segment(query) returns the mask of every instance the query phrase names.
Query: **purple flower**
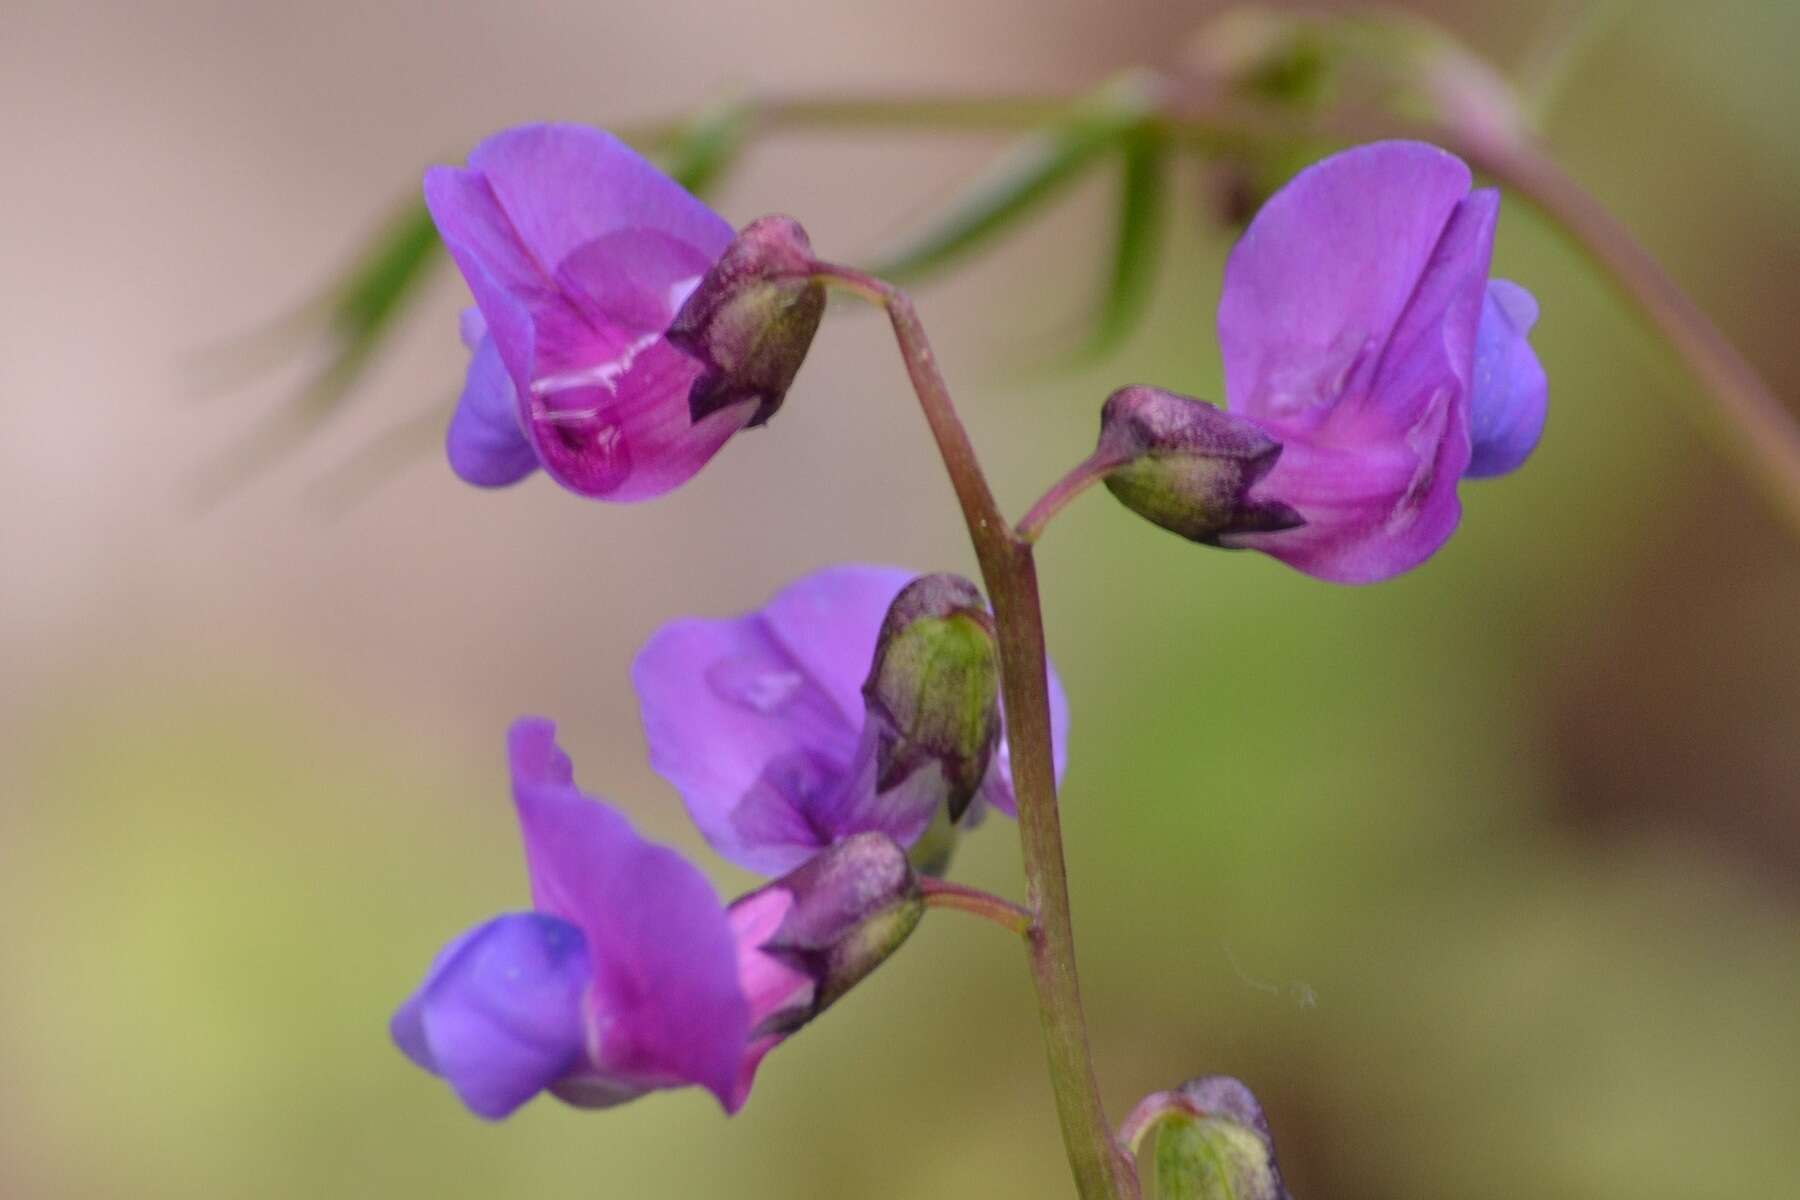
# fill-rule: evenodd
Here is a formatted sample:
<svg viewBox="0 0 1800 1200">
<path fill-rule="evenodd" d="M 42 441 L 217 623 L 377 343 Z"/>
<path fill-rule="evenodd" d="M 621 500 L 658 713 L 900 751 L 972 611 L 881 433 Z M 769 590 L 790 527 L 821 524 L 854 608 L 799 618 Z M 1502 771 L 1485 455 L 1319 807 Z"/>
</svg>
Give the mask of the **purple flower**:
<svg viewBox="0 0 1800 1200">
<path fill-rule="evenodd" d="M 508 738 L 514 796 L 525 846 L 534 912 L 499 917 L 463 935 L 438 956 L 423 986 L 393 1017 L 393 1038 L 415 1063 L 445 1078 L 471 1110 L 487 1118 L 502 1118 L 545 1087 L 572 1103 L 596 1106 L 618 1103 L 653 1089 L 692 1083 L 707 1087 L 729 1108 L 736 1108 L 741 1059 L 751 1027 L 751 1011 L 738 978 L 738 945 L 725 909 L 702 874 L 674 851 L 642 841 L 622 816 L 579 790 L 550 721 L 527 718 L 515 724 Z"/>
<path fill-rule="evenodd" d="M 1456 485 L 1465 474 L 1494 475 L 1516 468 L 1534 448 L 1542 429 L 1547 399 L 1546 378 L 1526 340 L 1537 306 L 1524 288 L 1488 277 L 1499 196 L 1494 190 L 1471 191 L 1470 170 L 1454 156 L 1421 142 L 1385 142 L 1336 154 L 1301 173 L 1264 206 L 1229 259 L 1218 321 L 1229 409 L 1283 444 L 1279 456 L 1250 492 L 1250 499 L 1290 506 L 1304 523 L 1284 530 L 1226 533 L 1220 544 L 1258 548 L 1309 574 L 1338 582 L 1369 582 L 1396 575 L 1423 562 L 1452 534 L 1461 516 Z"/>
<path fill-rule="evenodd" d="M 888 609 L 914 576 L 901 568 L 848 565 L 824 569 L 787 586 L 759 610 L 724 620 L 691 618 L 664 625 L 641 650 L 632 668 L 653 767 L 680 792 L 694 820 L 717 852 L 738 865 L 767 875 L 786 871 L 839 840 L 874 828 L 909 847 L 926 831 L 935 806 L 875 804 L 877 727 L 871 724 L 864 689 Z M 1007 746 L 1002 735 L 974 799 L 1011 815 L 1015 810 Z M 1068 702 L 1053 668 L 1049 677 L 1056 768 L 1059 778 L 1066 761 Z"/>
<path fill-rule="evenodd" d="M 393 1015 L 391 1036 L 414 1063 L 445 1079 L 473 1113 L 502 1119 L 544 1089 L 579 1107 L 609 1107 L 658 1088 L 697 1084 L 710 1090 L 731 1113 L 743 1105 L 762 1057 L 886 959 L 915 926 L 924 907 L 903 851 L 879 834 L 846 843 L 725 909 L 702 874 L 676 852 L 641 840 L 622 815 L 580 791 L 550 721 L 526 717 L 508 735 L 514 794 L 526 851 L 534 911 L 499 916 L 459 936 L 436 957 L 422 987 Z"/>
<path fill-rule="evenodd" d="M 446 443 L 450 461 L 461 478 L 484 487 L 513 483 L 541 465 L 558 483 L 584 496 L 620 501 L 649 499 L 684 483 L 759 412 L 753 398 L 690 420 L 689 392 L 707 367 L 664 337 L 679 308 L 734 240 L 725 221 L 609 133 L 576 125 L 537 125 L 499 133 L 474 149 L 467 168 L 435 167 L 425 175 L 425 198 L 440 232 L 474 295 L 479 315 L 465 320 L 464 333 L 475 355 Z"/>
</svg>

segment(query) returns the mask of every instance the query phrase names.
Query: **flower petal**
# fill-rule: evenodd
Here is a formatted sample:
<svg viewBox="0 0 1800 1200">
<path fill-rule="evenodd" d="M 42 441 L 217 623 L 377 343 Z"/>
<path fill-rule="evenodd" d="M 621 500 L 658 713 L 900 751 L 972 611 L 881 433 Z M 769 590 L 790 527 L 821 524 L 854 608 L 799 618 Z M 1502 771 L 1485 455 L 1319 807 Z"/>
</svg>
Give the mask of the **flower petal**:
<svg viewBox="0 0 1800 1200">
<path fill-rule="evenodd" d="M 727 860 L 770 876 L 793 869 L 837 836 L 867 831 L 832 818 L 863 809 L 837 794 L 861 768 L 873 787 L 873 759 L 860 753 L 864 720 L 863 688 L 886 611 L 915 573 L 899 567 L 847 563 L 819 570 L 785 587 L 762 609 L 731 620 L 689 619 L 666 624 L 639 653 L 632 670 L 653 768 L 677 789 L 709 843 Z M 1009 750 L 1003 733 L 977 799 L 1014 815 Z M 1060 780 L 1067 761 L 1068 701 L 1053 665 L 1049 677 L 1056 773 Z M 919 831 L 876 824 L 867 827 L 913 839 Z"/>
<path fill-rule="evenodd" d="M 1333 416 L 1334 426 L 1354 421 L 1359 431 L 1375 436 L 1395 430 L 1413 431 L 1448 391 L 1458 406 L 1466 408 L 1472 389 L 1476 335 L 1482 314 L 1499 206 L 1499 193 L 1491 188 L 1473 192 L 1457 205 L 1375 367 L 1366 393 L 1353 399 L 1356 409 Z"/>
<path fill-rule="evenodd" d="M 606 385 L 570 386 L 543 393 L 523 416 L 533 443 L 548 472 L 562 485 L 581 495 L 617 502 L 635 502 L 659 496 L 691 479 L 754 414 L 755 405 L 741 404 L 714 412 L 696 423 L 690 419 L 688 393 L 701 368 L 697 362 L 658 337 L 601 365 L 626 364 Z"/>
<path fill-rule="evenodd" d="M 513 484 L 537 469 L 540 460 L 520 427 L 515 389 L 492 338 L 483 334 L 473 351 L 465 386 L 447 432 L 446 449 L 451 466 L 459 477 L 476 486 L 495 487 Z"/>
<path fill-rule="evenodd" d="M 1311 576 L 1341 583 L 1374 582 L 1399 573 L 1423 560 L 1413 545 L 1389 536 L 1389 521 L 1420 471 L 1421 459 L 1402 443 L 1340 448 L 1297 437 L 1287 442 L 1268 475 L 1250 491 L 1253 498 L 1276 498 L 1303 514 L 1304 525 L 1276 533 L 1229 534 L 1220 538 L 1221 546 L 1258 549 Z M 1446 396 L 1433 411 L 1441 430 L 1447 430 L 1458 411 Z"/>
<path fill-rule="evenodd" d="M 695 1082 L 710 1089 L 729 1110 L 734 1107 L 739 1061 L 749 1034 L 749 1009 L 738 983 L 735 942 L 724 909 L 706 878 L 675 851 L 643 841 L 619 813 L 582 793 L 573 782 L 572 763 L 555 743 L 555 725 L 546 719 L 526 718 L 514 724 L 508 739 L 515 795 L 536 908 L 575 924 L 585 936 L 594 972 L 589 998 L 588 1058 L 611 1102 L 648 1089 Z"/>
<path fill-rule="evenodd" d="M 447 167 L 432 167 L 424 177 L 424 197 L 440 235 L 467 282 L 481 316 L 517 388 L 529 388 L 536 353 L 532 308 L 563 304 L 549 270 L 526 253 L 486 179 L 476 171 Z M 469 330 L 466 318 L 463 331 L 466 340 Z"/>
<path fill-rule="evenodd" d="M 810 819 L 809 807 L 838 786 L 856 748 L 862 705 L 847 710 L 811 669 L 774 635 L 762 613 L 726 620 L 686 619 L 663 626 L 640 651 L 631 669 L 653 768 L 679 791 L 694 821 L 717 852 L 737 865 L 765 874 L 779 874 L 799 864 L 829 842 L 829 836 Z"/>
<path fill-rule="evenodd" d="M 483 141 L 469 156 L 469 168 L 485 176 L 524 249 L 540 263 L 553 267 L 585 243 L 625 228 L 657 230 L 697 248 L 710 260 L 722 254 L 734 235 L 731 225 L 610 132 L 579 124 L 536 124 L 506 130 Z"/>
<path fill-rule="evenodd" d="M 689 479 L 754 413 L 749 404 L 714 414 L 698 425 L 689 420 L 687 399 L 701 365 L 661 340 L 681 301 L 732 240 L 730 226 L 609 133 L 579 126 L 529 126 L 500 134 L 476 148 L 468 169 L 434 168 L 425 176 L 426 199 L 441 234 L 467 280 L 515 388 L 519 424 L 553 478 L 580 495 L 636 501 L 660 494 Z"/>
<path fill-rule="evenodd" d="M 506 131 L 485 141 L 471 154 L 469 168 L 434 167 L 425 175 L 425 195 L 435 223 L 471 287 L 508 366 L 522 392 L 541 374 L 565 370 L 575 358 L 575 345 L 598 333 L 608 344 L 578 362 L 584 367 L 614 356 L 643 323 L 626 321 L 627 329 L 612 332 L 604 314 L 584 310 L 564 287 L 571 273 L 591 277 L 607 265 L 631 277 L 631 284 L 667 298 L 677 281 L 702 274 L 732 240 L 728 224 L 609 133 L 576 125 L 537 125 Z M 536 333 L 527 337 L 511 308 L 527 313 Z M 687 248 L 679 263 L 667 250 L 671 243 Z"/>
<path fill-rule="evenodd" d="M 782 640 L 849 713 L 855 713 L 854 726 L 862 725 L 862 686 L 867 677 L 883 620 L 898 593 L 918 575 L 904 568 L 866 564 L 844 564 L 822 569 L 794 582 L 772 599 L 763 611 Z M 964 822 L 978 823 L 985 804 L 992 804 L 1011 817 L 1016 811 L 1002 702 L 1002 729 L 991 766 Z M 1055 774 L 1059 783 L 1067 766 L 1068 699 L 1052 662 L 1048 669 Z"/>
<path fill-rule="evenodd" d="M 840 564 L 821 569 L 798 579 L 777 593 L 762 610 L 772 633 L 850 718 L 853 729 L 861 727 L 864 704 L 862 689 L 870 670 L 881 626 L 894 599 L 918 574 L 900 567 L 868 564 Z"/>
<path fill-rule="evenodd" d="M 1009 816 L 1016 816 L 1017 808 L 1012 776 L 1010 747 L 1004 731 L 1005 712 L 1002 700 L 1001 713 L 1003 731 L 987 774 L 977 795 L 977 803 L 989 804 Z M 1054 774 L 1059 786 L 1067 768 L 1070 713 L 1068 698 L 1053 663 L 1047 663 L 1047 671 Z"/>
<path fill-rule="evenodd" d="M 1233 251 L 1227 265 L 1218 322 L 1229 409 L 1290 430 L 1311 428 L 1324 421 L 1341 397 L 1360 392 L 1413 295 L 1453 212 L 1470 190 L 1470 172 L 1458 158 L 1425 143 L 1396 141 L 1362 146 L 1330 157 L 1300 173 L 1263 207 Z"/>
<path fill-rule="evenodd" d="M 1477 337 L 1470 417 L 1472 453 L 1466 476 L 1479 478 L 1506 474 L 1523 464 L 1537 446 L 1542 434 L 1547 414 L 1548 380 L 1527 338 L 1539 316 L 1538 303 L 1528 290 L 1510 281 L 1496 279 L 1489 281 Z"/>
<path fill-rule="evenodd" d="M 590 962 L 581 931 L 566 921 L 532 913 L 500 916 L 462 935 L 438 956 L 423 986 L 395 1015 L 390 1027 L 395 1041 L 415 1063 L 447 1080 L 470 1110 L 487 1119 L 504 1118 L 566 1072 L 580 1059 L 583 1047 L 582 997 L 590 977 Z"/>
<path fill-rule="evenodd" d="M 1298 510 L 1306 524 L 1296 529 L 1223 538 L 1222 544 L 1258 548 L 1312 576 L 1342 583 L 1374 583 L 1418 566 L 1444 544 L 1461 520 L 1456 487 L 1470 458 L 1467 406 L 1473 380 L 1475 336 L 1483 302 L 1498 206 L 1498 194 L 1482 189 L 1458 204 L 1371 372 L 1367 386 L 1313 430 L 1286 432 L 1272 418 L 1258 421 L 1285 444 L 1271 471 L 1251 490 L 1252 497 L 1278 500 Z"/>
</svg>

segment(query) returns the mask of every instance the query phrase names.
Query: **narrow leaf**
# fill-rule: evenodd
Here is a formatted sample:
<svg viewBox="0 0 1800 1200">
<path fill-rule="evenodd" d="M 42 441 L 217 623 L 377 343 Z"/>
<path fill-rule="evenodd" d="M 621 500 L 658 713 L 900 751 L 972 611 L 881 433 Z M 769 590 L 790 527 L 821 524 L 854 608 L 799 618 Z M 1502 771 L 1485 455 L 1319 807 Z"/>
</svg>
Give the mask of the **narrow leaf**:
<svg viewBox="0 0 1800 1200">
<path fill-rule="evenodd" d="M 1052 124 L 1015 144 L 936 219 L 871 268 L 873 273 L 895 281 L 916 278 L 968 252 L 1018 220 L 1076 178 L 1103 153 L 1118 146 L 1155 114 L 1157 91 L 1153 77 L 1135 72 L 1119 77 L 1077 103 Z"/>
<path fill-rule="evenodd" d="M 1115 347 L 1140 319 L 1152 294 L 1165 233 L 1170 160 L 1167 132 L 1155 123 L 1145 123 L 1124 140 L 1112 268 L 1097 314 L 1094 332 L 1084 354 L 1096 357 Z"/>
<path fill-rule="evenodd" d="M 195 483 L 195 497 L 202 506 L 210 506 L 282 458 L 342 405 L 390 330 L 391 325 L 438 261 L 440 242 L 423 204 L 408 208 L 373 241 L 344 280 L 328 293 L 325 321 L 332 345 L 328 357 L 311 381 L 238 444 L 206 468 Z"/>
<path fill-rule="evenodd" d="M 438 260 L 440 244 L 434 224 L 423 203 L 415 202 L 376 239 L 335 291 L 331 325 L 348 340 L 379 333 L 393 317 L 402 301 L 416 289 Z"/>
<path fill-rule="evenodd" d="M 740 98 L 715 104 L 701 111 L 679 128 L 659 157 L 661 164 L 670 176 L 695 195 L 704 198 L 713 191 L 740 155 L 753 125 L 755 110 L 751 104 Z"/>
</svg>

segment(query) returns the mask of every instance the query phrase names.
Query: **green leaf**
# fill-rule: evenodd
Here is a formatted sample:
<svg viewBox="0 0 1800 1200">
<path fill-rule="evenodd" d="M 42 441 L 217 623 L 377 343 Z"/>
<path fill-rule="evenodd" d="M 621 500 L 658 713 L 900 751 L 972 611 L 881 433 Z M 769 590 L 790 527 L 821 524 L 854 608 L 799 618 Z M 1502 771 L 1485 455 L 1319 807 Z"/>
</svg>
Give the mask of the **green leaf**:
<svg viewBox="0 0 1800 1200">
<path fill-rule="evenodd" d="M 681 126 L 658 157 L 665 171 L 690 192 L 703 198 L 711 193 L 740 155 L 754 122 L 755 108 L 741 97 L 707 107 Z"/>
<path fill-rule="evenodd" d="M 312 380 L 241 441 L 200 473 L 194 484 L 195 499 L 204 507 L 213 504 L 283 457 L 342 405 L 399 315 L 439 261 L 441 245 L 425 205 L 417 203 L 398 216 L 370 244 L 341 283 L 329 290 L 320 304 L 309 305 L 303 311 L 323 309 L 323 319 L 333 347 Z"/>
<path fill-rule="evenodd" d="M 1152 294 L 1165 236 L 1170 157 L 1168 135 L 1161 126 L 1149 122 L 1134 130 L 1123 144 L 1116 232 L 1111 270 L 1097 315 L 1094 333 L 1084 351 L 1087 356 L 1099 356 L 1116 346 L 1141 317 Z"/>
<path fill-rule="evenodd" d="M 1271 1145 L 1254 1129 L 1224 1117 L 1171 1114 L 1160 1124 L 1155 1149 L 1156 1200 L 1282 1200 L 1283 1191 L 1273 1165 Z"/>
<path fill-rule="evenodd" d="M 378 335 L 396 313 L 402 301 L 416 289 L 436 263 L 441 244 L 431 218 L 423 203 L 415 203 L 400 215 L 369 246 L 345 280 L 334 290 L 331 323 L 348 341 Z"/>
<path fill-rule="evenodd" d="M 916 278 L 969 252 L 1034 209 L 1073 180 L 1105 152 L 1118 147 L 1156 115 L 1157 88 L 1153 75 L 1134 71 L 1119 77 L 1076 103 L 1056 121 L 1014 145 L 955 200 L 943 214 L 870 268 L 875 275 L 898 281 Z"/>
</svg>

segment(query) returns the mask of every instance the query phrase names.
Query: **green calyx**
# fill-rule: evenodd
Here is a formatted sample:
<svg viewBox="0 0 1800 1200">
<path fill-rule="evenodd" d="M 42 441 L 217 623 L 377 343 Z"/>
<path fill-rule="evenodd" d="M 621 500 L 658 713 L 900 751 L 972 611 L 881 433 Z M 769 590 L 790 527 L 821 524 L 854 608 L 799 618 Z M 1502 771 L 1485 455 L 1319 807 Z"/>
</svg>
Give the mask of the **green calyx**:
<svg viewBox="0 0 1800 1200">
<path fill-rule="evenodd" d="M 999 734 L 999 660 L 992 619 L 974 585 L 954 575 L 932 575 L 915 580 L 896 599 L 883 625 L 872 670 L 864 686 L 865 699 L 887 724 L 877 769 L 877 791 L 895 788 L 920 768 L 935 764 L 944 774 L 950 820 L 959 820 L 985 775 Z"/>
<path fill-rule="evenodd" d="M 1281 531 L 1304 523 L 1298 512 L 1278 499 L 1251 498 L 1250 489 L 1270 472 L 1283 448 L 1254 425 L 1196 399 L 1158 389 L 1133 386 L 1117 390 L 1105 403 L 1096 457 L 1114 463 L 1103 479 L 1109 491 L 1125 506 L 1155 524 L 1192 541 L 1217 546 L 1228 535 Z"/>
<path fill-rule="evenodd" d="M 1157 1133 L 1154 1156 L 1155 1200 L 1280 1200 L 1284 1195 L 1268 1141 L 1253 1128 L 1222 1116 L 1193 1116 L 1175 1113 L 1165 1118 Z"/>
</svg>

